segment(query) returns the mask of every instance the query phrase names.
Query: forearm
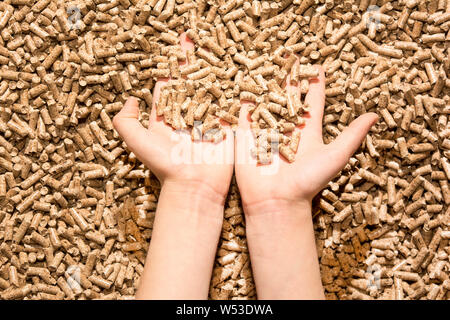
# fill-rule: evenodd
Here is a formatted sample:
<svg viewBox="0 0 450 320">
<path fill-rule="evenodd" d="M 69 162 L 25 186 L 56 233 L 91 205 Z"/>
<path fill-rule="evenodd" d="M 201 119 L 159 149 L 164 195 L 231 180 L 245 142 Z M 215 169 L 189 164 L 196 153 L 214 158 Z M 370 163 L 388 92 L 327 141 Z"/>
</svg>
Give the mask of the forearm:
<svg viewBox="0 0 450 320">
<path fill-rule="evenodd" d="M 207 299 L 214 260 L 220 234 L 223 217 L 223 205 L 221 200 L 207 190 L 200 190 L 184 185 L 167 184 L 162 188 L 158 203 L 153 232 L 144 270 L 136 297 L 138 299 Z"/>
<path fill-rule="evenodd" d="M 246 214 L 247 238 L 257 293 L 259 299 L 323 299 L 324 297 L 314 235 L 311 213 L 311 203 L 306 201 L 302 203 L 294 203 L 275 204 L 267 202 L 244 208 Z"/>
</svg>

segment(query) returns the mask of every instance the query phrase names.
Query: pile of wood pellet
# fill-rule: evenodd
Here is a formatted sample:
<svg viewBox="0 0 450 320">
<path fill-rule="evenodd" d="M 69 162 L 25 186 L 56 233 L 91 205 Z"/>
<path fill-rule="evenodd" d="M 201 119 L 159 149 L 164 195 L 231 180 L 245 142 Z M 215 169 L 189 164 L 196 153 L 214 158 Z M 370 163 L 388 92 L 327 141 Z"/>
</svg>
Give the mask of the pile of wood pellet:
<svg viewBox="0 0 450 320">
<path fill-rule="evenodd" d="M 302 102 L 308 89 L 308 78 L 316 76 L 312 64 L 323 64 L 326 74 L 326 103 L 324 119 L 324 142 L 330 143 L 354 118 L 368 111 L 377 112 L 381 118 L 342 172 L 315 199 L 314 222 L 323 283 L 328 299 L 449 299 L 450 197 L 448 182 L 450 175 L 449 80 L 450 0 L 281 0 L 277 1 L 209 0 L 7 0 L 0 2 L 0 299 L 133 299 L 142 272 L 160 188 L 158 180 L 127 149 L 110 122 L 129 95 L 140 98 L 141 121 L 147 126 L 154 84 L 159 77 L 172 77 L 156 109 L 173 128 L 193 128 L 198 120 L 202 130 L 217 129 L 207 140 L 221 140 L 221 120 L 236 125 L 241 99 L 254 102 L 251 109 L 252 129 L 271 138 L 276 131 L 280 142 L 279 152 L 289 161 L 295 153 L 302 130 L 294 130 L 309 107 Z M 224 224 L 210 290 L 211 299 L 256 299 L 245 235 L 245 224 L 237 186 L 233 181 L 226 205 Z M 184 32 L 193 40 L 195 49 L 184 56 L 177 37 Z M 301 97 L 287 95 L 283 87 L 290 72 L 291 82 L 300 83 Z M 186 60 L 190 63 L 180 69 L 178 64 Z"/>
</svg>

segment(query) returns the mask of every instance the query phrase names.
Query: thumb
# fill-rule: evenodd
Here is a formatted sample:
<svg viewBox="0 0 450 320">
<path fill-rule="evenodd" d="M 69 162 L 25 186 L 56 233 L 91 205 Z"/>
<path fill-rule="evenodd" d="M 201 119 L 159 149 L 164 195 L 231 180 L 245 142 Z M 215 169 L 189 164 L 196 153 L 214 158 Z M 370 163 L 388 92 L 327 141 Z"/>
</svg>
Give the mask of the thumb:
<svg viewBox="0 0 450 320">
<path fill-rule="evenodd" d="M 138 120 L 139 114 L 139 110 L 138 103 L 137 99 L 133 97 L 129 97 L 121 110 L 113 119 L 113 123 L 114 127 L 126 143 L 129 148 L 138 156 L 139 151 L 143 149 L 143 143 L 148 140 L 148 132 L 142 125 Z"/>
<path fill-rule="evenodd" d="M 340 167 L 338 171 L 342 169 L 345 166 L 349 159 L 362 143 L 370 129 L 378 120 L 378 115 L 374 113 L 367 113 L 360 116 L 356 119 L 346 128 L 343 131 L 330 145 L 331 149 L 335 151 L 338 156 L 336 159 L 335 165 Z"/>
</svg>

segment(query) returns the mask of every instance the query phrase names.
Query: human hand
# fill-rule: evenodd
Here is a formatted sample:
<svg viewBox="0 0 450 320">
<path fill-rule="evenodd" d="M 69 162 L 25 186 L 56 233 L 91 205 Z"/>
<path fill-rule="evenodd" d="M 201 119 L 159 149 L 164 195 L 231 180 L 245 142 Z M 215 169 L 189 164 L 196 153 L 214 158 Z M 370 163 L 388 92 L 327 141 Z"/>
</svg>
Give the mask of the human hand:
<svg viewBox="0 0 450 320">
<path fill-rule="evenodd" d="M 233 171 L 234 147 L 234 137 L 230 127 L 224 125 L 226 135 L 225 139 L 218 143 L 199 141 L 192 141 L 190 134 L 186 132 L 179 132 L 174 130 L 163 121 L 163 117 L 158 117 L 156 113 L 156 104 L 159 99 L 161 90 L 170 79 L 159 79 L 155 85 L 153 97 L 153 104 L 150 116 L 148 129 L 144 128 L 138 120 L 139 114 L 138 101 L 133 97 L 128 98 L 122 109 L 113 119 L 114 126 L 129 148 L 157 177 L 163 186 L 181 186 L 186 193 L 193 193 L 202 197 L 208 197 L 214 201 L 223 202 L 227 193 Z M 193 50 L 193 42 L 183 33 L 180 37 L 181 50 L 185 53 L 189 50 Z M 182 61 L 180 65 L 186 64 Z"/>
<path fill-rule="evenodd" d="M 267 165 L 257 165 L 255 160 L 251 157 L 248 144 L 244 136 L 250 129 L 250 121 L 248 111 L 250 103 L 241 100 L 242 106 L 239 121 L 239 130 L 236 137 L 236 177 L 246 214 L 250 214 L 254 211 L 259 211 L 263 208 L 270 210 L 282 207 L 299 204 L 310 204 L 313 198 L 346 164 L 351 156 L 361 144 L 372 125 L 377 121 L 378 117 L 375 113 L 367 113 L 357 118 L 330 144 L 324 144 L 322 136 L 322 123 L 325 101 L 325 77 L 322 67 L 315 66 L 320 69 L 318 78 L 311 79 L 305 101 L 310 107 L 310 112 L 305 114 L 305 124 L 297 128 L 301 133 L 300 141 L 294 162 L 290 163 L 277 153 L 273 155 L 273 161 Z M 299 86 L 290 85 L 290 76 L 288 76 L 286 88 L 288 92 L 300 92 Z M 251 138 L 250 147 L 254 147 L 254 140 Z"/>
<path fill-rule="evenodd" d="M 325 78 L 323 69 L 319 66 L 319 77 L 309 81 L 309 90 L 305 99 L 310 111 L 304 115 L 305 123 L 296 129 L 301 133 L 300 141 L 294 161 L 290 163 L 277 153 L 272 153 L 272 163 L 265 165 L 257 165 L 251 154 L 251 148 L 255 148 L 255 142 L 252 134 L 250 134 L 249 103 L 241 101 L 242 106 L 239 121 L 239 129 L 236 135 L 235 168 L 237 181 L 246 218 L 246 229 L 248 245 L 258 297 L 262 299 L 324 299 L 316 248 L 311 213 L 312 198 L 343 168 L 351 156 L 361 143 L 370 128 L 377 119 L 377 115 L 372 113 L 364 114 L 352 122 L 332 143 L 324 145 L 322 135 L 322 122 L 325 100 Z M 299 87 L 290 85 L 290 75 L 287 81 L 287 91 L 292 93 L 300 91 Z"/>
</svg>

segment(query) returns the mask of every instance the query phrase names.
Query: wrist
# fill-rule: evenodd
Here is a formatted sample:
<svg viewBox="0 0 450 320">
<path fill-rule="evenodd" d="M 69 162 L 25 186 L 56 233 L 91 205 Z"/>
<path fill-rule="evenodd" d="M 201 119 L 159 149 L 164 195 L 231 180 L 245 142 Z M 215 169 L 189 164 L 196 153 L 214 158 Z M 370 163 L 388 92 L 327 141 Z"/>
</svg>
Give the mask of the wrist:
<svg viewBox="0 0 450 320">
<path fill-rule="evenodd" d="M 253 272 L 259 298 L 264 299 L 323 299 L 323 293 L 314 235 L 311 211 L 311 202 L 299 200 L 295 201 L 266 200 L 247 207 L 246 220 L 246 231 L 248 247 L 250 253 Z"/>
<path fill-rule="evenodd" d="M 273 230 L 284 229 L 297 229 L 309 224 L 312 220 L 311 211 L 312 205 L 310 201 L 304 200 L 279 200 L 269 199 L 255 203 L 243 205 L 244 209 L 246 223 L 247 237 L 252 238 L 262 238 L 267 239 L 267 233 L 274 234 Z"/>
<path fill-rule="evenodd" d="M 226 196 L 217 192 L 207 184 L 201 182 L 190 180 L 177 181 L 166 179 L 162 185 L 160 197 L 158 204 L 162 202 L 167 203 L 173 207 L 177 207 L 177 210 L 181 210 L 193 215 L 196 214 L 203 216 L 216 217 L 222 223 L 224 206 Z"/>
<path fill-rule="evenodd" d="M 197 181 L 193 179 L 184 179 L 180 180 L 170 179 L 166 179 L 162 185 L 162 191 L 173 194 L 175 196 L 179 196 L 188 197 L 194 199 L 202 199 L 206 201 L 210 202 L 215 205 L 219 205 L 224 206 L 226 195 L 221 193 L 217 191 L 211 186 L 209 184 L 202 181 Z"/>
<path fill-rule="evenodd" d="M 268 198 L 268 199 L 256 202 L 247 202 L 243 201 L 243 207 L 246 217 L 246 218 L 251 217 L 257 218 L 260 216 L 265 216 L 270 215 L 279 216 L 280 218 L 293 215 L 296 216 L 300 215 L 304 215 L 308 216 L 311 212 L 312 208 L 312 201 L 310 200 L 301 198 L 293 200 L 291 199 L 278 199 Z"/>
<path fill-rule="evenodd" d="M 206 186 L 189 181 L 184 182 L 165 180 L 162 187 L 158 202 L 151 240 L 144 270 L 141 279 L 141 283 L 137 297 L 148 299 L 204 299 L 208 298 L 208 292 L 215 255 L 222 227 L 223 217 L 223 204 L 218 196 Z"/>
</svg>

